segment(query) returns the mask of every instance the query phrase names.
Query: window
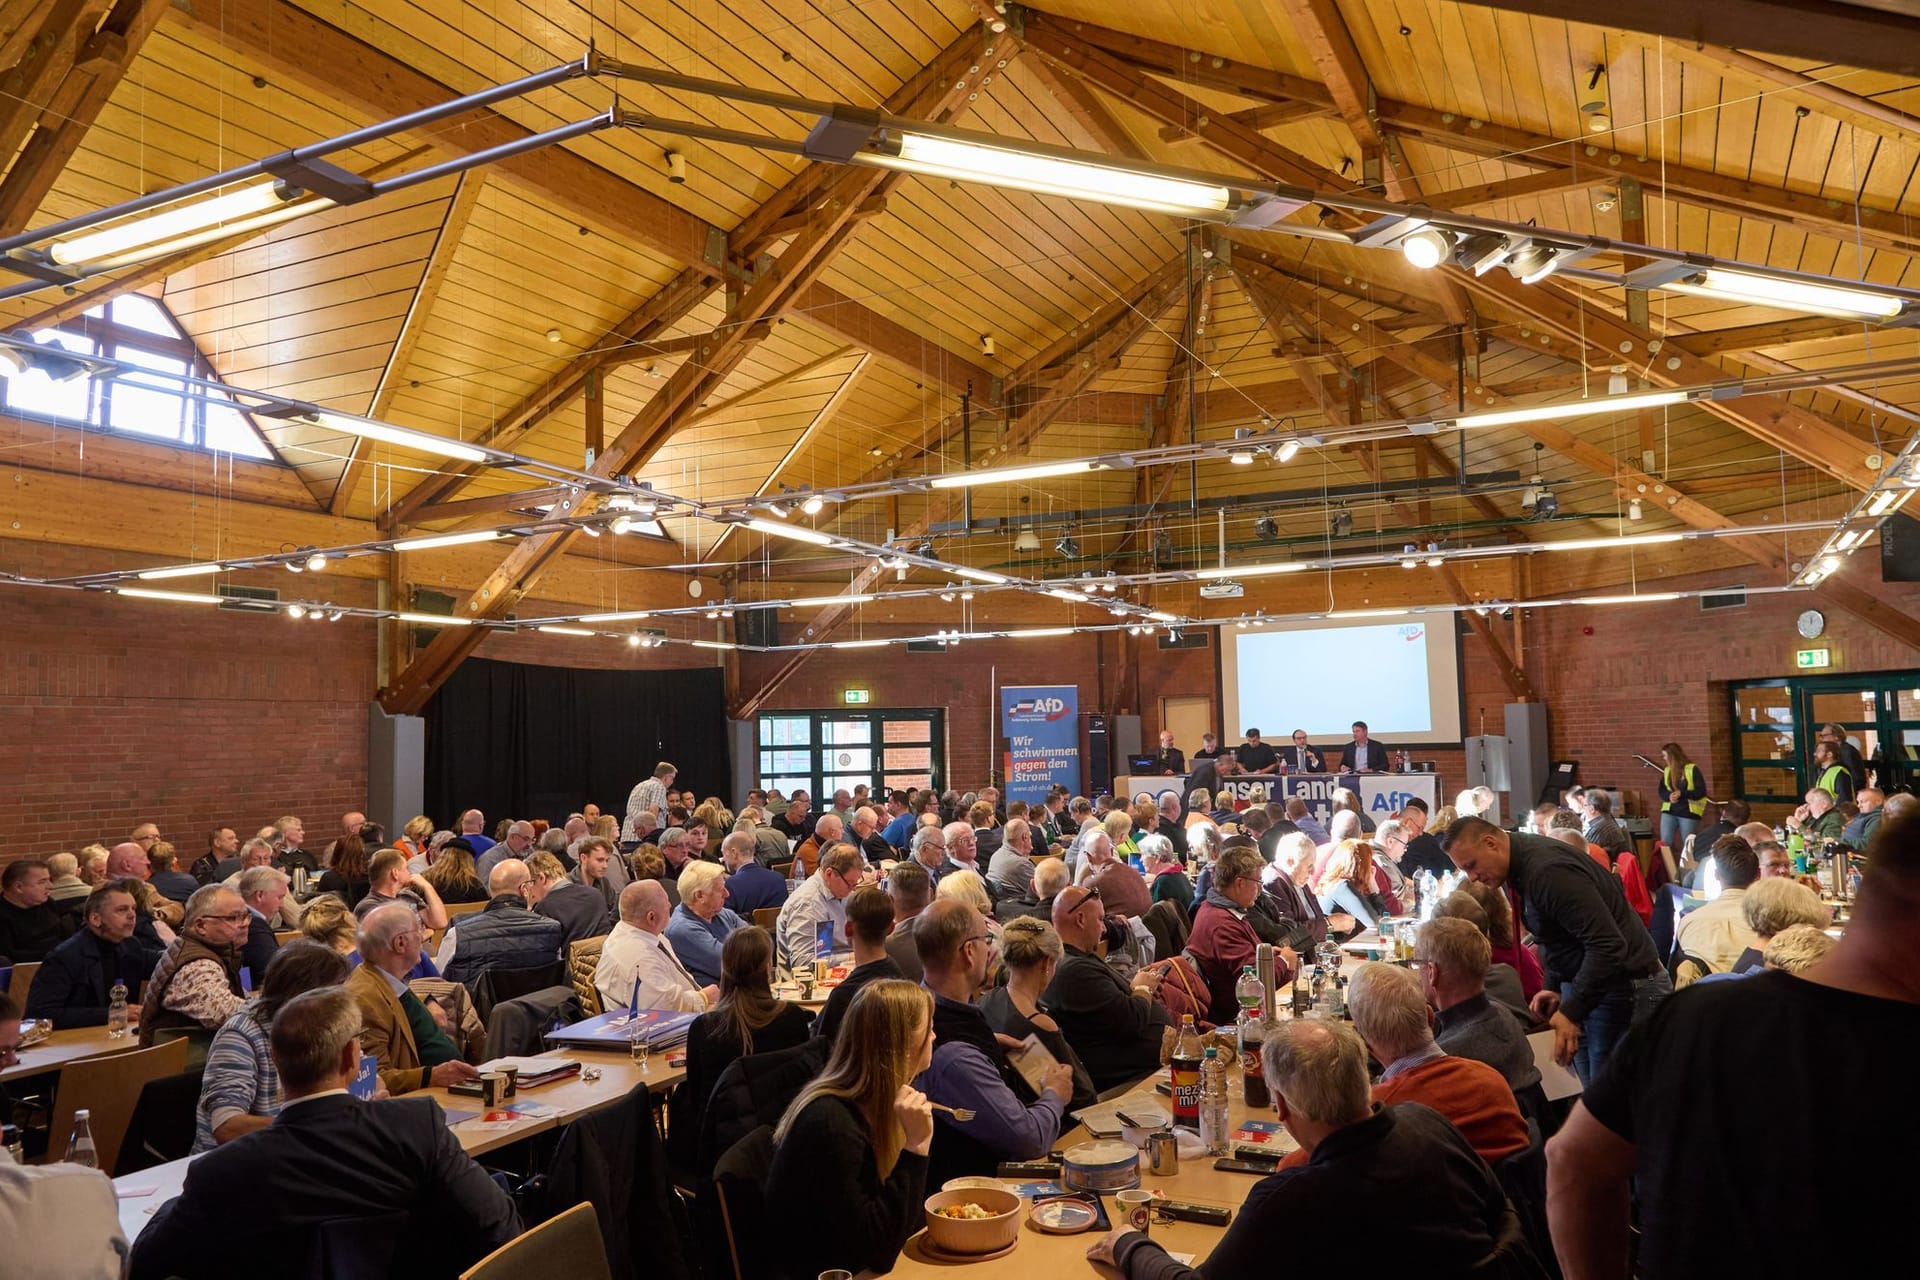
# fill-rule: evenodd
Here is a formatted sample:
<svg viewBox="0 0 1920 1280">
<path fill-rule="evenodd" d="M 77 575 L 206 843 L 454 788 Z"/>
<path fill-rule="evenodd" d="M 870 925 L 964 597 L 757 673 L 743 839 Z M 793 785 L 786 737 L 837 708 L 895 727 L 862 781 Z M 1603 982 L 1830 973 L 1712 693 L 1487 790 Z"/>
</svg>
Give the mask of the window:
<svg viewBox="0 0 1920 1280">
<path fill-rule="evenodd" d="M 760 786 L 789 794 L 800 788 L 816 797 L 815 812 L 822 812 L 836 789 L 849 791 L 862 782 L 877 790 L 923 788 L 937 785 L 944 772 L 943 713 L 935 709 L 864 712 L 816 711 L 764 714 L 758 720 L 758 773 Z"/>
<path fill-rule="evenodd" d="M 275 457 L 242 409 L 214 404 L 182 394 L 177 384 L 163 377 L 135 373 L 112 379 L 92 379 L 78 365 L 70 369 L 49 366 L 0 381 L 0 405 L 20 415 L 91 426 L 119 434 L 263 460 Z M 35 342 L 81 354 L 100 355 L 164 375 L 216 376 L 159 301 L 132 293 L 96 307 L 58 327 L 33 332 Z"/>
</svg>

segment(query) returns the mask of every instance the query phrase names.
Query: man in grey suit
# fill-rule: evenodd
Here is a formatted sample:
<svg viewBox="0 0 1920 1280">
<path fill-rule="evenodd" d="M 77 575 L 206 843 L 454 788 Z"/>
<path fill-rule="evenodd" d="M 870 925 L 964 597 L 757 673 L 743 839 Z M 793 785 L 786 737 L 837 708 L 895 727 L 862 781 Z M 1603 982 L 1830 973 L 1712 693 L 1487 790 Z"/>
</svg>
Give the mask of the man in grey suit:
<svg viewBox="0 0 1920 1280">
<path fill-rule="evenodd" d="M 927 870 L 916 862 L 904 860 L 895 864 L 889 873 L 887 887 L 894 904 L 895 924 L 886 944 L 887 954 L 899 967 L 906 980 L 919 982 L 923 975 L 914 930 L 918 920 L 932 898 L 933 882 Z"/>
</svg>

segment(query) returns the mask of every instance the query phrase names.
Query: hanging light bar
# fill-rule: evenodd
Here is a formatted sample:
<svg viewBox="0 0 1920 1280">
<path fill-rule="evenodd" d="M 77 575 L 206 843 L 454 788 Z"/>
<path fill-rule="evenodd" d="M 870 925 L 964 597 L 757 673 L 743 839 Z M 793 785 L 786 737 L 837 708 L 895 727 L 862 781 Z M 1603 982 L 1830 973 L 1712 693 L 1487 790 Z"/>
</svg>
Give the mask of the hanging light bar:
<svg viewBox="0 0 1920 1280">
<path fill-rule="evenodd" d="M 223 603 L 226 598 L 218 595 L 190 593 L 130 587 L 117 587 L 116 594 L 136 598 L 180 603 L 211 604 L 217 605 Z"/>
<path fill-rule="evenodd" d="M 236 187 L 210 199 L 172 204 L 48 243 L 44 254 L 56 264 L 101 271 L 192 248 L 228 236 L 255 233 L 296 217 L 334 207 L 336 201 L 322 196 L 310 197 L 273 177 L 260 182 Z"/>
<path fill-rule="evenodd" d="M 1463 415 L 1446 421 L 1453 427 L 1461 429 L 1496 426 L 1552 419 L 1592 416 L 1668 406 L 1684 403 L 1695 397 L 1695 392 L 1673 390 L 1588 399 Z"/>
<path fill-rule="evenodd" d="M 541 625 L 535 630 L 546 633 L 580 637 L 589 637 L 596 636 L 596 632 L 590 629 L 557 625 Z"/>
<path fill-rule="evenodd" d="M 833 546 L 834 539 L 825 533 L 799 526 L 789 525 L 770 519 L 755 517 L 741 522 L 741 526 L 766 535 L 784 538 L 820 546 Z"/>
<path fill-rule="evenodd" d="M 1203 580 L 1214 580 L 1241 577 L 1267 576 L 1304 571 L 1308 566 L 1305 562 L 1286 562 L 1243 566 L 1219 566 L 1195 570 L 1193 577 Z"/>
<path fill-rule="evenodd" d="M 135 575 L 138 579 L 148 581 L 216 574 L 225 571 L 225 566 L 219 563 L 201 563 L 157 568 L 140 571 Z"/>
<path fill-rule="evenodd" d="M 855 649 L 884 647 L 894 642 L 889 639 L 864 639 L 847 641 L 833 642 L 830 647 L 837 649 Z"/>
<path fill-rule="evenodd" d="M 808 597 L 766 602 L 775 607 L 829 607 L 835 605 L 864 603 L 877 599 L 875 595 L 868 593 L 852 593 L 843 595 Z"/>
<path fill-rule="evenodd" d="M 1548 551 L 1566 551 L 1608 549 L 1680 542 L 1687 535 L 1676 533 L 1664 533 L 1552 541 L 1536 544 L 1540 549 Z"/>
<path fill-rule="evenodd" d="M 649 611 L 620 611 L 580 616 L 577 620 L 584 623 L 609 623 L 614 622 L 645 619 L 651 616 Z"/>
<path fill-rule="evenodd" d="M 990 571 L 963 566 L 951 566 L 951 572 L 959 576 L 986 583 L 997 585 L 1007 584 L 1012 581 L 1010 577 Z"/>
<path fill-rule="evenodd" d="M 1086 473 L 1097 469 L 1099 464 L 1087 459 L 955 473 L 930 478 L 927 483 L 934 489 L 954 489 L 987 484 L 1008 483 Z"/>
<path fill-rule="evenodd" d="M 1868 290 L 1792 280 L 1720 268 L 1711 268 L 1703 272 L 1662 286 L 1673 292 L 1846 319 L 1887 320 L 1899 316 L 1906 306 L 1903 300 Z"/>
<path fill-rule="evenodd" d="M 399 621 L 423 625 L 438 626 L 442 625 L 465 626 L 473 625 L 473 619 L 459 616 L 403 611 L 394 615 Z"/>
<path fill-rule="evenodd" d="M 391 550 L 398 552 L 437 549 L 497 540 L 503 535 L 501 530 L 478 530 L 465 532 L 426 536 L 396 541 L 391 544 Z"/>
<path fill-rule="evenodd" d="M 431 433 L 414 430 L 360 417 L 329 412 L 301 415 L 293 420 L 359 437 L 471 463 L 487 463 L 505 456 L 485 448 Z"/>
</svg>

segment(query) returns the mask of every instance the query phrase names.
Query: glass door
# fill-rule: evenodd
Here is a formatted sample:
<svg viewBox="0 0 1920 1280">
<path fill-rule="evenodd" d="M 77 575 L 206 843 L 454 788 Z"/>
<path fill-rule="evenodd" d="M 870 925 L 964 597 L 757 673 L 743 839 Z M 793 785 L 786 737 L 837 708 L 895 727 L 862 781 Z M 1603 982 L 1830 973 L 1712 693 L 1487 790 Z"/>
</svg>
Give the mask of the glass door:
<svg viewBox="0 0 1920 1280">
<path fill-rule="evenodd" d="M 815 812 L 823 812 L 836 791 L 865 784 L 877 791 L 944 786 L 944 711 L 937 709 L 859 711 L 799 711 L 761 714 L 758 718 L 758 785 L 790 795 L 796 789 L 806 790 L 815 800 Z"/>
<path fill-rule="evenodd" d="M 1799 752 L 1794 693 L 1789 680 L 1781 679 L 1737 685 L 1732 691 L 1737 792 L 1752 808 L 1754 820 L 1777 823 L 1794 810 L 1805 790 Z"/>
<path fill-rule="evenodd" d="M 1885 792 L 1908 789 L 1920 774 L 1920 670 L 1833 676 L 1770 679 L 1736 683 L 1730 689 L 1737 794 L 1752 806 L 1755 820 L 1777 822 L 1798 805 L 1814 778 L 1812 751 L 1821 725 L 1832 724 L 1859 750 L 1874 784 Z"/>
</svg>

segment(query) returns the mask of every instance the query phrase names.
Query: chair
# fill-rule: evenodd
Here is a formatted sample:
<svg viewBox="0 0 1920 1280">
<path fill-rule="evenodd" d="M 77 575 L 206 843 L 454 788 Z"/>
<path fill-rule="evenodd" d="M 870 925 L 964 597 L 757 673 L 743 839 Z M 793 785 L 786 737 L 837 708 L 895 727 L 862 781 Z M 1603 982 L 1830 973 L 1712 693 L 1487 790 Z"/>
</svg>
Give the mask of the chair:
<svg viewBox="0 0 1920 1280">
<path fill-rule="evenodd" d="M 1716 971 L 1710 962 L 1699 956 L 1676 948 L 1668 965 L 1669 973 L 1673 990 L 1677 992 L 1700 978 Z"/>
<path fill-rule="evenodd" d="M 1179 904 L 1170 899 L 1155 904 L 1144 914 L 1143 921 L 1153 936 L 1156 944 L 1155 960 L 1163 960 L 1184 951 L 1190 932 L 1189 920 Z"/>
<path fill-rule="evenodd" d="M 22 962 L 12 965 L 9 984 L 9 995 L 18 1009 L 26 1010 L 30 988 L 42 962 Z"/>
<path fill-rule="evenodd" d="M 552 986 L 572 986 L 567 963 L 557 959 L 550 963 L 523 969 L 485 969 L 472 987 L 476 1012 L 483 1023 L 489 1023 L 494 1005 Z"/>
<path fill-rule="evenodd" d="M 776 862 L 768 864 L 770 869 L 781 875 L 783 879 L 791 880 L 794 860 L 790 859 L 782 862 Z"/>
<path fill-rule="evenodd" d="M 64 1067 L 57 1085 L 50 1127 L 50 1148 L 63 1152 L 77 1110 L 88 1109 L 99 1168 L 110 1175 L 116 1171 L 118 1156 L 134 1110 L 147 1082 L 184 1071 L 189 1049 L 185 1040 L 176 1039 L 147 1048 L 74 1061 Z"/>
<path fill-rule="evenodd" d="M 301 930 L 294 929 L 290 930 L 277 930 L 274 934 L 277 946 L 284 946 L 293 941 L 300 939 L 304 936 Z"/>
<path fill-rule="evenodd" d="M 209 1054 L 212 1041 L 217 1030 L 195 1026 L 187 1027 L 161 1028 L 155 1031 L 153 1038 L 155 1045 L 178 1041 L 187 1045 L 187 1056 L 182 1069 L 195 1070 L 203 1068 Z"/>
<path fill-rule="evenodd" d="M 1552 1246 L 1546 1211 L 1547 1198 L 1545 1141 L 1541 1127 L 1534 1119 L 1528 1119 L 1529 1143 L 1527 1148 L 1500 1161 L 1494 1167 L 1494 1172 L 1507 1196 L 1521 1233 L 1543 1267 L 1555 1280 L 1559 1280 L 1560 1273 Z"/>
<path fill-rule="evenodd" d="M 567 964 L 571 983 L 580 1000 L 584 1016 L 591 1017 L 601 1014 L 604 1010 L 595 982 L 595 975 L 606 937 L 603 935 L 574 942 L 569 945 Z"/>
<path fill-rule="evenodd" d="M 1653 915 L 1649 927 L 1656 951 L 1664 963 L 1670 960 L 1675 943 L 1679 921 L 1687 890 L 1677 882 L 1664 885 L 1655 893 Z"/>
<path fill-rule="evenodd" d="M 611 1280 L 611 1272 L 593 1204 L 582 1202 L 515 1238 L 461 1273 L 461 1280 L 547 1280 L 559 1274 L 579 1280 Z"/>
<path fill-rule="evenodd" d="M 714 1168 L 713 1194 L 698 1201 L 704 1221 L 704 1242 L 711 1272 L 722 1277 L 730 1273 L 735 1280 L 745 1280 L 774 1273 L 767 1252 L 767 1232 L 756 1228 L 767 1221 L 765 1181 L 773 1156 L 773 1126 L 761 1126 L 730 1147 Z"/>
<path fill-rule="evenodd" d="M 770 933 L 775 929 L 781 909 L 777 907 L 767 907 L 754 909 L 752 923 Z"/>
<path fill-rule="evenodd" d="M 444 909 L 450 920 L 463 915 L 484 911 L 488 903 L 484 902 L 445 904 Z"/>
<path fill-rule="evenodd" d="M 203 1070 L 194 1069 L 150 1080 L 142 1087 L 123 1140 L 116 1174 L 133 1173 L 190 1155 L 197 1122 L 196 1108 L 202 1085 Z"/>
</svg>

